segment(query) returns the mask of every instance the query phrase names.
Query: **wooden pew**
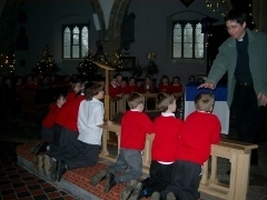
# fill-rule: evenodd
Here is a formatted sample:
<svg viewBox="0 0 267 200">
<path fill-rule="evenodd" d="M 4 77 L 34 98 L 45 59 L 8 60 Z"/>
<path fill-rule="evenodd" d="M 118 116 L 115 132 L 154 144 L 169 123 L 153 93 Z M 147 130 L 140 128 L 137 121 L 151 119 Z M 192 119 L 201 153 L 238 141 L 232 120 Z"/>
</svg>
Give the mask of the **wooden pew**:
<svg viewBox="0 0 267 200">
<path fill-rule="evenodd" d="M 223 138 L 219 144 L 212 145 L 211 158 L 203 165 L 203 173 L 199 188 L 199 191 L 215 197 L 227 200 L 242 200 L 246 199 L 247 189 L 248 189 L 249 175 L 250 160 L 251 150 L 259 147 L 255 144 L 243 143 L 236 141 L 230 140 Z M 108 147 L 108 136 L 109 132 L 116 133 L 117 137 L 118 144 L 117 148 L 118 148 L 117 152 L 119 152 L 120 130 L 120 125 L 115 123 L 105 129 L 102 140 L 102 151 L 100 155 L 101 158 L 106 159 L 110 161 L 115 162 L 117 156 L 110 154 Z M 230 163 L 230 169 L 231 171 L 229 184 L 220 183 L 217 176 L 218 166 L 218 158 L 228 159 Z M 151 151 L 152 143 L 154 138 L 154 134 L 148 134 L 147 136 L 146 143 L 143 156 L 143 172 L 148 174 L 151 160 Z"/>
</svg>

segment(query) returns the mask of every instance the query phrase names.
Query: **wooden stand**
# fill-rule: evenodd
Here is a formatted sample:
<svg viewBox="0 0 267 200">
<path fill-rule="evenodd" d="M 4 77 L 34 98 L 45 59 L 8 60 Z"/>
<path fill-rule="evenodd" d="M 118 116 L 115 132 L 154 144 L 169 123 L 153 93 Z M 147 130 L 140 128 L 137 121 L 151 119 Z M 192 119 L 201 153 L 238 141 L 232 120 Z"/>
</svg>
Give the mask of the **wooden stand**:
<svg viewBox="0 0 267 200">
<path fill-rule="evenodd" d="M 110 103 L 109 99 L 110 101 L 109 90 L 109 79 L 110 81 L 109 75 L 110 75 L 109 71 L 111 71 L 115 70 L 115 69 L 105 64 L 101 63 L 100 63 L 93 61 L 94 65 L 95 64 L 102 69 L 106 70 L 105 71 L 105 95 L 104 99 L 105 111 L 105 119 L 108 120 L 109 120 L 110 116 Z"/>
</svg>

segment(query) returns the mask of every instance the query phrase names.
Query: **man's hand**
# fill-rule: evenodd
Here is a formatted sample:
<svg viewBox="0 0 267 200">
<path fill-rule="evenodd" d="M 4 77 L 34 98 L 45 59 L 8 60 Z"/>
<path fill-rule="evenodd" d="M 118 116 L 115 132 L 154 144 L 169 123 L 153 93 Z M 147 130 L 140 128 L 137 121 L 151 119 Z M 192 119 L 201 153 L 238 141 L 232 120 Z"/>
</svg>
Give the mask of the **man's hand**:
<svg viewBox="0 0 267 200">
<path fill-rule="evenodd" d="M 197 89 L 204 88 L 208 88 L 214 90 L 215 88 L 215 84 L 211 82 L 206 82 L 202 84 L 200 84 L 197 88 Z"/>
<path fill-rule="evenodd" d="M 261 106 L 266 106 L 267 104 L 267 96 L 263 95 L 265 94 L 259 93 L 258 98 L 259 99 L 260 99 Z"/>
</svg>

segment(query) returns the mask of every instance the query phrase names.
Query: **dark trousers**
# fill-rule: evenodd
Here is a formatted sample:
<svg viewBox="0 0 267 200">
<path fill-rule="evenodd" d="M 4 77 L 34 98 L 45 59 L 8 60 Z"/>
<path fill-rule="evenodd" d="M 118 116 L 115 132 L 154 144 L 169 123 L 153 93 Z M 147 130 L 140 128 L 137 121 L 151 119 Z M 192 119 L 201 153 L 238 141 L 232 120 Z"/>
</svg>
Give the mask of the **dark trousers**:
<svg viewBox="0 0 267 200">
<path fill-rule="evenodd" d="M 200 181 L 201 177 L 200 175 L 201 173 L 201 165 L 198 164 L 193 162 L 180 160 L 176 160 L 173 166 L 172 175 L 172 179 L 170 185 L 164 190 L 160 193 L 161 195 L 161 199 L 166 200 L 167 194 L 172 191 L 175 195 L 177 199 L 182 200 L 195 200 L 200 198 L 200 194 L 198 191 Z"/>
<path fill-rule="evenodd" d="M 54 137 L 54 130 L 53 128 L 49 128 L 42 126 L 41 135 L 41 139 L 47 141 L 51 141 L 49 142 L 53 141 Z"/>
<path fill-rule="evenodd" d="M 61 140 L 60 140 L 62 145 L 63 151 L 61 155 L 61 159 L 60 160 L 64 162 L 67 166 L 68 169 L 70 170 L 78 168 L 91 166 L 95 165 L 98 159 L 100 151 L 100 146 L 98 145 L 94 145 L 85 143 L 78 140 L 78 132 L 75 132 L 71 130 L 67 129 L 63 127 L 62 130 Z"/>
<path fill-rule="evenodd" d="M 97 163 L 99 156 L 100 150 L 100 146 L 98 145 L 89 144 L 79 141 L 79 148 L 80 148 L 74 156 L 73 156 L 65 162 L 68 167 L 68 169 L 74 169 L 84 167 L 88 167 L 93 166 Z"/>
<path fill-rule="evenodd" d="M 58 160 L 61 158 L 61 155 L 63 151 L 62 146 L 60 142 L 61 134 L 62 130 L 62 126 L 57 124 L 54 124 L 53 129 L 53 140 L 50 145 L 50 150 L 48 155 L 51 157 L 53 157 Z"/>
<path fill-rule="evenodd" d="M 170 184 L 171 180 L 171 177 L 173 165 L 174 164 L 164 165 L 154 160 L 152 160 L 150 166 L 149 177 L 142 181 L 143 189 L 143 196 L 147 196 L 145 197 L 151 196 L 152 193 L 156 191 L 160 192 L 165 189 Z"/>
<path fill-rule="evenodd" d="M 237 84 L 236 84 L 234 93 L 233 104 L 233 112 L 234 110 L 236 116 L 236 120 L 237 136 L 239 141 L 257 144 L 259 140 L 260 134 L 260 130 L 264 115 L 264 107 L 259 107 L 258 105 L 258 101 L 257 96 L 254 90 L 253 86 L 241 86 Z M 255 148 L 253 151 L 252 149 L 251 162 L 253 164 L 257 164 L 258 162 L 258 156 L 257 151 Z"/>
</svg>

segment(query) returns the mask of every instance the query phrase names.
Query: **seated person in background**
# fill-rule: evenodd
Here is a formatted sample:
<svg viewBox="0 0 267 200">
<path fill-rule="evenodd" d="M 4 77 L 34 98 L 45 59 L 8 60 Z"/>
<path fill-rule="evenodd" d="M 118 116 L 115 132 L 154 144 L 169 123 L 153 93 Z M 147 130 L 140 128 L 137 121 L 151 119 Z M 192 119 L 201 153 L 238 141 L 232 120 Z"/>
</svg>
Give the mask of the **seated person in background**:
<svg viewBox="0 0 267 200">
<path fill-rule="evenodd" d="M 28 75 L 26 79 L 26 81 L 24 85 L 24 89 L 35 89 L 35 87 L 33 81 L 32 75 Z"/>
<path fill-rule="evenodd" d="M 158 90 L 159 92 L 163 92 L 170 93 L 171 91 L 171 85 L 169 83 L 169 77 L 167 75 L 163 75 L 158 86 Z"/>
<path fill-rule="evenodd" d="M 200 84 L 204 83 L 206 81 L 201 77 L 200 76 L 197 80 L 197 83 Z"/>
<path fill-rule="evenodd" d="M 46 89 L 51 87 L 49 79 L 49 76 L 45 76 L 42 81 L 40 89 L 41 88 L 42 89 Z"/>
<path fill-rule="evenodd" d="M 189 79 L 188 77 L 188 82 L 191 83 L 196 83 L 196 77 L 194 75 L 190 75 Z"/>
<path fill-rule="evenodd" d="M 116 80 L 117 86 L 120 88 L 123 81 L 123 77 L 122 74 L 119 73 L 114 76 L 114 77 Z"/>
<path fill-rule="evenodd" d="M 54 88 L 59 86 L 59 82 L 57 80 L 56 75 L 52 75 L 50 78 L 50 86 Z"/>
<path fill-rule="evenodd" d="M 119 90 L 120 90 L 120 94 L 123 95 L 128 93 L 127 89 L 128 91 L 128 85 L 126 81 L 124 80 L 122 80 L 121 83 Z"/>
<path fill-rule="evenodd" d="M 34 76 L 33 79 L 33 89 L 36 90 L 41 88 L 40 85 L 40 81 L 38 77 L 39 76 Z"/>
<path fill-rule="evenodd" d="M 96 185 L 98 183 L 106 177 L 107 181 L 104 190 L 106 193 L 110 191 L 110 189 L 118 183 L 129 182 L 127 188 L 124 189 L 127 190 L 131 187 L 139 188 L 142 184 L 137 181 L 142 175 L 142 150 L 144 149 L 146 138 L 146 133 L 153 133 L 153 124 L 147 115 L 143 111 L 144 107 L 145 99 L 141 94 L 137 93 L 133 93 L 128 96 L 127 102 L 130 110 L 126 111 L 123 116 L 121 122 L 121 126 L 120 149 L 119 154 L 115 163 L 109 166 L 108 170 L 103 170 L 96 174 L 90 181 L 92 185 Z M 122 199 L 128 199 L 124 196 L 126 192 L 122 192 Z"/>
<path fill-rule="evenodd" d="M 173 200 L 178 199 L 195 200 L 200 198 L 200 194 L 198 190 L 202 172 L 201 166 L 208 160 L 211 152 L 211 145 L 220 142 L 221 125 L 217 116 L 212 113 L 214 107 L 215 99 L 214 95 L 207 93 L 199 93 L 195 98 L 195 103 L 196 111 L 192 112 L 186 119 L 184 123 L 180 138 L 178 142 L 176 154 L 176 160 L 173 166 L 172 173 L 172 179 L 170 185 L 164 190 L 160 192 L 154 192 L 151 197 L 151 200 Z"/>
<path fill-rule="evenodd" d="M 21 98 L 21 96 L 23 92 L 23 85 L 22 78 L 20 77 L 17 78 L 16 87 L 16 94 L 18 98 Z"/>
<path fill-rule="evenodd" d="M 70 84 L 70 76 L 68 75 L 64 75 L 62 78 L 63 80 L 59 82 L 59 87 L 68 87 Z"/>
<path fill-rule="evenodd" d="M 136 192 L 139 194 L 138 199 L 140 199 L 143 197 L 149 197 L 153 192 L 157 191 L 159 192 L 165 189 L 170 183 L 171 179 L 171 175 L 173 164 L 176 158 L 176 153 L 177 145 L 181 132 L 183 123 L 182 120 L 176 118 L 174 113 L 176 112 L 176 100 L 175 96 L 170 94 L 164 93 L 159 93 L 157 97 L 157 105 L 158 109 L 162 112 L 160 116 L 157 116 L 154 121 L 154 130 L 155 136 L 152 144 L 151 155 L 152 160 L 150 166 L 149 173 L 149 177 L 142 181 L 142 187 L 140 187 L 140 191 Z"/>
<path fill-rule="evenodd" d="M 114 78 L 110 81 L 109 88 L 109 96 L 112 98 L 122 97 L 123 95 L 121 93 L 120 88 L 117 83 L 117 79 L 115 78 Z"/>
<path fill-rule="evenodd" d="M 139 93 L 154 93 L 155 91 L 155 87 L 152 80 L 150 76 L 146 76 L 144 81 L 139 87 Z"/>
<path fill-rule="evenodd" d="M 136 81 L 134 77 L 132 76 L 130 77 L 129 78 L 127 88 L 127 94 L 131 94 L 133 92 L 138 92 L 138 86 L 136 85 Z"/>
<path fill-rule="evenodd" d="M 174 76 L 172 80 L 171 89 L 171 93 L 180 93 L 184 91 L 184 87 L 180 82 L 180 77 L 176 76 Z"/>
</svg>

